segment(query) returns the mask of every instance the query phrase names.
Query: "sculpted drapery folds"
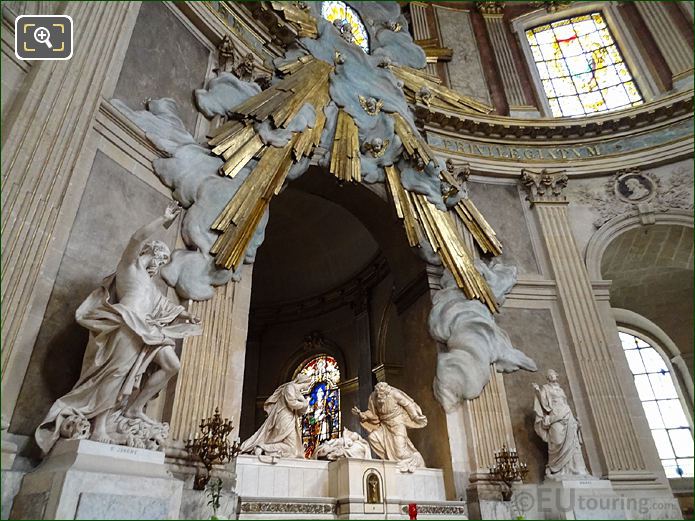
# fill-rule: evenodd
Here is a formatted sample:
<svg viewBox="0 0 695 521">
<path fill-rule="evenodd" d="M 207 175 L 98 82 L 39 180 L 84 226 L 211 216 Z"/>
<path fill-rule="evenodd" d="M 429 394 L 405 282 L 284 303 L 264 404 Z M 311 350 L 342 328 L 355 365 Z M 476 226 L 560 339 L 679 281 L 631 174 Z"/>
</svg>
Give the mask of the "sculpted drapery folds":
<svg viewBox="0 0 695 521">
<path fill-rule="evenodd" d="M 358 416 L 362 426 L 369 433 L 368 440 L 372 449 L 381 459 L 399 462 L 399 469 L 403 472 L 413 472 L 416 468 L 425 466 L 425 462 L 408 437 L 406 428 L 424 428 L 427 424 L 427 419 L 418 405 L 405 393 L 384 382 L 379 382 L 370 396 L 368 404 L 368 410 L 363 412 L 356 407 L 352 409 L 353 414 Z"/>
<path fill-rule="evenodd" d="M 184 308 L 169 301 L 156 286 L 154 279 L 170 257 L 168 246 L 159 241 L 146 241 L 163 226 L 168 227 L 181 211 L 175 202 L 167 207 L 163 216 L 135 232 L 121 258 L 115 273 L 105 279 L 101 287 L 92 292 L 76 311 L 76 321 L 91 332 L 85 353 L 80 378 L 71 391 L 55 402 L 35 433 L 37 443 L 45 453 L 49 452 L 59 437 L 92 439 L 98 441 L 152 449 L 163 449 L 162 445 L 168 434 L 168 426 L 155 421 L 145 415 L 144 408 L 178 370 L 179 362 L 174 350 L 175 340 L 203 333 L 198 319 L 189 314 Z M 148 370 L 153 364 L 157 367 L 154 371 Z"/>
<path fill-rule="evenodd" d="M 243 443 L 241 449 L 241 453 L 265 454 L 285 458 L 304 458 L 304 449 L 302 441 L 301 418 L 306 411 L 309 404 L 308 400 L 304 395 L 309 391 L 312 381 L 309 375 L 300 373 L 295 379 L 278 387 L 275 391 L 264 403 L 264 410 L 269 415 L 258 431 Z"/>
<path fill-rule="evenodd" d="M 541 387 L 533 383 L 535 392 L 534 409 L 536 416 L 534 424 L 535 431 L 548 445 L 548 462 L 546 466 L 546 478 L 557 480 L 580 476 L 585 477 L 589 475 L 584 460 L 581 447 L 582 443 L 580 425 L 570 409 L 566 395 L 558 382 L 558 374 L 552 369 L 547 372 L 548 383 Z"/>
</svg>

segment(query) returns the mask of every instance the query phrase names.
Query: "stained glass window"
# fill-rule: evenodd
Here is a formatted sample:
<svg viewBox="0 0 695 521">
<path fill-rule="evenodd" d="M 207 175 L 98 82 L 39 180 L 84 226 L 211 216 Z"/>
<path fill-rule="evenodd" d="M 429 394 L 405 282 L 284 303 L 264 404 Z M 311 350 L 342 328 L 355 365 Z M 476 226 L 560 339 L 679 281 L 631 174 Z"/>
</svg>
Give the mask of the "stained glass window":
<svg viewBox="0 0 695 521">
<path fill-rule="evenodd" d="M 337 362 L 333 357 L 326 355 L 319 355 L 306 362 L 297 373 L 308 374 L 313 379 L 310 391 L 306 396 L 309 400 L 309 407 L 302 419 L 302 436 L 306 458 L 310 458 L 320 443 L 330 439 L 339 437 L 341 431 L 340 404 L 340 393 L 338 386 L 340 379 L 340 372 Z"/>
<path fill-rule="evenodd" d="M 602 15 L 599 12 L 557 21 L 527 30 L 526 34 L 545 93 L 554 117 L 573 117 L 626 108 L 643 103 L 643 99 Z"/>
<path fill-rule="evenodd" d="M 651 345 L 641 338 L 625 332 L 618 332 L 630 368 L 633 374 L 638 393 L 667 478 L 693 477 L 694 439 L 683 406 L 679 398 L 671 373 L 661 354 Z"/>
<path fill-rule="evenodd" d="M 324 1 L 322 4 L 322 17 L 332 23 L 336 20 L 347 20 L 350 24 L 354 41 L 365 53 L 369 53 L 369 39 L 367 30 L 357 12 L 343 1 Z"/>
</svg>

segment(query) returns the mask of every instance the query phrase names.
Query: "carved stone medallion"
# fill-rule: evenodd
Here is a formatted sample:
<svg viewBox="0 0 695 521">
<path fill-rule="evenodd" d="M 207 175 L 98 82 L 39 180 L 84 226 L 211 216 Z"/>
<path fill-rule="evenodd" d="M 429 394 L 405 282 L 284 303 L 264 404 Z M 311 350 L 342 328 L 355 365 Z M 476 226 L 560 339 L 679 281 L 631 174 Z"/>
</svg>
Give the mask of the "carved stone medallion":
<svg viewBox="0 0 695 521">
<path fill-rule="evenodd" d="M 623 172 L 616 176 L 613 184 L 616 197 L 621 200 L 628 203 L 638 203 L 645 202 L 653 198 L 656 192 L 655 182 L 649 176 L 642 173 L 637 169 L 631 169 Z"/>
</svg>

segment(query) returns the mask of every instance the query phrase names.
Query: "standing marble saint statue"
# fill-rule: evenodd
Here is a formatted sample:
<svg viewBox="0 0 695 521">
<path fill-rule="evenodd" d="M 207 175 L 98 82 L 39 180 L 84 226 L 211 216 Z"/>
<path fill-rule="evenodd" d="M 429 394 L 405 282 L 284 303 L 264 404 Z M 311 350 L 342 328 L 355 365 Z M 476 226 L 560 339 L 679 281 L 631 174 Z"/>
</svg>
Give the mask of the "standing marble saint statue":
<svg viewBox="0 0 695 521">
<path fill-rule="evenodd" d="M 548 462 L 546 466 L 546 477 L 555 480 L 589 476 L 582 453 L 582 441 L 579 421 L 575 418 L 570 408 L 565 393 L 558 383 L 558 373 L 551 368 L 547 373 L 547 383 L 541 387 L 534 383 L 533 387 L 535 391 L 534 406 L 534 411 L 536 415 L 534 426 L 535 431 L 548 445 Z"/>
<path fill-rule="evenodd" d="M 379 382 L 370 396 L 368 404 L 368 410 L 363 412 L 356 407 L 352 409 L 353 414 L 359 417 L 362 427 L 369 433 L 368 441 L 373 451 L 383 460 L 398 461 L 401 472 L 413 472 L 416 468 L 425 466 L 425 462 L 407 435 L 407 428 L 424 428 L 427 424 L 427 419 L 415 401 L 402 391 L 389 385 L 385 382 Z"/>
<path fill-rule="evenodd" d="M 135 232 L 123 253 L 115 273 L 104 280 L 101 287 L 92 292 L 76 311 L 76 322 L 90 331 L 79 380 L 72 390 L 55 402 L 35 433 L 37 444 L 47 454 L 59 438 L 89 438 L 95 441 L 161 450 L 168 433 L 168 426 L 149 418 L 144 411 L 146 405 L 179 370 L 179 360 L 174 350 L 175 340 L 203 333 L 200 321 L 184 308 L 169 301 L 158 288 L 154 281 L 161 267 L 170 260 L 169 248 L 160 241 L 147 239 L 163 227 L 168 228 L 182 210 L 173 202 L 159 218 Z"/>
<path fill-rule="evenodd" d="M 301 419 L 309 405 L 309 401 L 304 395 L 308 393 L 312 382 L 311 376 L 300 373 L 295 379 L 280 386 L 273 393 L 264 403 L 264 410 L 268 415 L 265 421 L 257 431 L 241 445 L 241 453 L 252 453 L 258 455 L 264 454 L 284 458 L 304 458 L 304 449 L 302 440 Z"/>
</svg>

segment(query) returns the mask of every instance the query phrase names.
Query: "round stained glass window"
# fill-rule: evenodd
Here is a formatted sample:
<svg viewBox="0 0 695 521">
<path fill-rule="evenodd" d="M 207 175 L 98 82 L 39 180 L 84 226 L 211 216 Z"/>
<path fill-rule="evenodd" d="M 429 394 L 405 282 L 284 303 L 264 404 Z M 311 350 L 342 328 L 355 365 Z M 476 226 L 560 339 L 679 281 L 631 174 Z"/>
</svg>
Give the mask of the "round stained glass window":
<svg viewBox="0 0 695 521">
<path fill-rule="evenodd" d="M 365 53 L 369 53 L 369 37 L 365 26 L 356 11 L 344 2 L 338 1 L 324 1 L 322 4 L 322 17 L 332 23 L 336 20 L 346 20 L 350 25 L 354 41 Z"/>
</svg>

